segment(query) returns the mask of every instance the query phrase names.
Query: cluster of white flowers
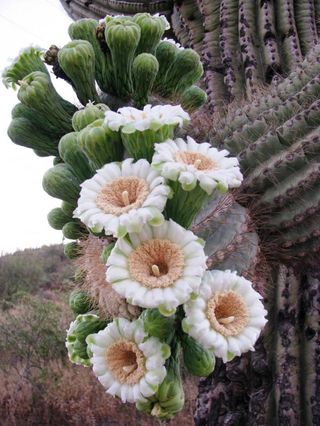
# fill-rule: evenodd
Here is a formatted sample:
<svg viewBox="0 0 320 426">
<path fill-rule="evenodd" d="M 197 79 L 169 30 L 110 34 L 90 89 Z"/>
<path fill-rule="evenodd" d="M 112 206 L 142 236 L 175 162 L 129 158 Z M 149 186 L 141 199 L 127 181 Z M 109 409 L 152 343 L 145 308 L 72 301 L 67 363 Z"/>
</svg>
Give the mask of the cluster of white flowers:
<svg viewBox="0 0 320 426">
<path fill-rule="evenodd" d="M 152 164 L 142 158 L 135 162 L 132 158 L 116 163 L 108 163 L 91 178 L 82 183 L 80 197 L 74 215 L 95 232 L 103 231 L 118 238 L 106 264 L 106 283 L 131 304 L 144 308 L 158 308 L 163 315 L 171 316 L 178 306 L 184 305 L 185 316 L 182 328 L 201 345 L 226 362 L 238 355 L 249 350 L 254 350 L 254 345 L 266 321 L 260 295 L 253 288 L 250 282 L 231 271 L 206 271 L 206 257 L 202 241 L 193 233 L 172 220 L 164 220 L 163 214 L 168 198 L 172 197 L 171 181 L 179 182 L 183 191 L 190 191 L 198 185 L 205 194 L 211 195 L 215 189 L 225 190 L 239 186 L 243 180 L 237 159 L 228 157 L 228 150 L 219 151 L 207 143 L 198 144 L 188 136 L 186 142 L 182 139 L 168 140 L 156 144 Z M 168 346 L 146 333 L 141 319 L 133 322 L 117 318 L 103 330 L 86 337 L 93 370 L 108 393 L 120 397 L 123 402 L 142 401 L 154 394 L 166 376 L 165 361 L 169 354 Z M 183 126 L 189 119 L 189 115 L 179 106 L 156 106 L 146 105 L 142 111 L 129 107 L 119 109 L 117 113 L 110 111 L 105 112 L 105 122 L 113 131 L 135 131 L 156 130 L 165 125 Z M 177 208 L 184 208 L 177 199 Z"/>
<path fill-rule="evenodd" d="M 144 131 L 149 129 L 153 130 L 157 130 L 164 125 L 169 125 L 182 126 L 190 120 L 189 114 L 182 109 L 180 105 L 173 106 L 171 105 L 159 105 L 153 106 L 148 104 L 141 110 L 131 107 L 126 107 L 120 108 L 117 112 L 109 111 L 105 112 L 105 124 L 112 130 L 117 131 L 121 128 L 122 131 L 129 133 L 133 131 Z"/>
</svg>

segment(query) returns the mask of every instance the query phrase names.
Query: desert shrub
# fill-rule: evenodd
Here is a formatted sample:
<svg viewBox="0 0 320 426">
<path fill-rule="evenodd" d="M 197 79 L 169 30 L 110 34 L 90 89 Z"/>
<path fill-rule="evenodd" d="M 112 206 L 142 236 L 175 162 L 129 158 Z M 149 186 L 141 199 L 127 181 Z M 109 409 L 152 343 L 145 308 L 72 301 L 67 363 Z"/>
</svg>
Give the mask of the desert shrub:
<svg viewBox="0 0 320 426">
<path fill-rule="evenodd" d="M 39 249 L 28 249 L 0 257 L 0 298 L 2 302 L 2 307 L 5 308 L 9 307 L 16 302 L 16 295 L 22 292 L 35 294 L 40 290 L 51 288 L 55 288 L 68 285 L 74 273 L 74 268 L 70 261 L 64 257 L 62 245 L 53 245 L 51 246 L 45 246 Z"/>
</svg>

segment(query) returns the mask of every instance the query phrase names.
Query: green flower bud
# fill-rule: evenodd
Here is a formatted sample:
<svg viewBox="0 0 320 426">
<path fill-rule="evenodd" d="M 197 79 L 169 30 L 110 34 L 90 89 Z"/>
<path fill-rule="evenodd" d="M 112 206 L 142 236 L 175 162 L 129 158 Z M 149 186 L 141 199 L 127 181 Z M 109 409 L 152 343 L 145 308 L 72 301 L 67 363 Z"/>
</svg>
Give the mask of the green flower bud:
<svg viewBox="0 0 320 426">
<path fill-rule="evenodd" d="M 207 376 L 212 373 L 215 367 L 215 357 L 211 352 L 206 350 L 199 344 L 190 336 L 184 333 L 183 334 L 181 340 L 183 351 L 183 355 L 184 363 L 189 372 L 194 375 L 202 377 Z"/>
<path fill-rule="evenodd" d="M 16 88 L 16 84 L 20 84 L 19 80 L 21 80 L 29 74 L 35 71 L 40 71 L 44 73 L 49 74 L 46 67 L 42 60 L 42 57 L 44 50 L 40 48 L 32 47 L 27 48 L 22 50 L 18 57 L 13 60 L 12 64 L 5 69 L 2 74 L 3 84 L 7 87 L 11 86 L 14 90 Z"/>
<path fill-rule="evenodd" d="M 81 182 L 92 177 L 95 171 L 91 165 L 87 157 L 80 147 L 77 141 L 77 132 L 72 132 L 65 135 L 60 139 L 59 146 L 59 153 L 64 162 L 72 167 L 74 174 L 78 177 Z"/>
<path fill-rule="evenodd" d="M 154 89 L 161 94 L 165 88 L 165 78 L 169 69 L 174 62 L 176 56 L 179 50 L 173 43 L 166 41 L 161 41 L 156 49 L 155 55 L 158 61 L 159 65 L 159 70 L 155 80 Z"/>
<path fill-rule="evenodd" d="M 18 145 L 33 149 L 40 153 L 40 151 L 42 156 L 58 155 L 58 142 L 57 138 L 53 138 L 44 133 L 35 125 L 28 119 L 21 117 L 17 118 L 13 118 L 8 128 L 7 133 L 12 142 Z"/>
<path fill-rule="evenodd" d="M 62 210 L 61 208 L 54 208 L 48 213 L 47 217 L 49 225 L 54 229 L 59 230 L 61 230 L 65 224 L 69 222 L 71 220 L 70 216 L 66 215 Z"/>
<path fill-rule="evenodd" d="M 100 319 L 97 315 L 93 314 L 84 314 L 82 315 L 78 315 L 75 320 L 71 323 L 68 331 L 67 332 L 66 345 L 70 361 L 76 364 L 87 366 L 90 366 L 91 364 L 87 350 L 86 337 L 91 334 L 96 333 L 103 329 L 107 326 L 107 321 Z"/>
<path fill-rule="evenodd" d="M 141 30 L 141 36 L 139 44 L 137 48 L 136 54 L 144 52 L 153 54 L 162 37 L 166 29 L 166 23 L 164 18 L 160 16 L 153 16 L 148 13 L 139 13 L 133 16 L 133 21 L 138 24 Z"/>
<path fill-rule="evenodd" d="M 75 242 L 71 242 L 69 243 L 64 245 L 64 253 L 67 258 L 72 260 L 80 256 L 81 254 L 81 249 L 79 245 Z"/>
<path fill-rule="evenodd" d="M 97 32 L 99 25 L 96 19 L 81 19 L 72 23 L 69 27 L 68 31 L 71 39 L 74 40 L 86 40 L 92 45 L 95 56 L 95 78 L 101 90 L 108 93 L 113 92 L 113 75 L 111 55 L 108 51 L 102 50 L 97 37 Z"/>
<path fill-rule="evenodd" d="M 95 68 L 95 56 L 93 48 L 89 42 L 85 40 L 73 40 L 60 49 L 58 53 L 58 60 L 60 65 L 63 70 L 72 81 L 79 100 L 85 106 L 90 100 L 99 103 L 100 100 L 95 87 L 95 76 L 94 72 Z"/>
<path fill-rule="evenodd" d="M 73 116 L 72 121 L 72 125 L 75 131 L 79 131 L 81 130 L 98 119 L 104 118 L 105 111 L 110 110 L 108 106 L 102 103 L 96 104 L 89 102 L 84 108 L 76 112 Z"/>
<path fill-rule="evenodd" d="M 100 168 L 107 163 L 114 161 L 118 161 L 122 159 L 123 149 L 119 132 L 113 131 L 106 126 L 103 119 L 98 119 L 89 125 L 78 133 L 78 143 L 80 147 L 89 159 L 96 170 Z"/>
<path fill-rule="evenodd" d="M 175 331 L 175 316 L 168 317 L 164 316 L 160 313 L 158 309 L 147 309 L 142 312 L 140 317 L 143 321 L 145 330 L 149 335 L 159 338 L 161 341 L 165 341 L 170 342 L 172 338 Z"/>
<path fill-rule="evenodd" d="M 134 82 L 134 89 L 133 98 L 135 105 L 139 108 L 141 108 L 148 103 L 148 97 L 151 92 L 154 83 L 159 67 L 158 60 L 152 55 L 147 53 L 143 53 L 138 55 L 133 62 L 132 69 L 133 78 Z"/>
<path fill-rule="evenodd" d="M 179 50 L 175 57 L 174 62 L 168 70 L 164 83 L 164 92 L 167 96 L 180 94 L 199 80 L 203 73 L 203 67 L 200 61 L 200 57 L 194 50 L 190 49 L 186 49 L 182 50 Z"/>
<path fill-rule="evenodd" d="M 181 106 L 190 113 L 196 110 L 206 103 L 207 99 L 207 95 L 203 90 L 196 86 L 192 86 L 182 93 L 180 101 L 181 101 Z"/>
<path fill-rule="evenodd" d="M 87 233 L 85 227 L 81 224 L 77 222 L 73 221 L 72 221 L 65 224 L 62 229 L 62 232 L 65 238 L 75 240 L 84 237 Z"/>
<path fill-rule="evenodd" d="M 71 292 L 69 299 L 69 305 L 74 314 L 84 314 L 91 310 L 92 308 L 92 304 L 89 295 L 84 291 L 78 290 L 74 290 L 76 291 Z"/>
<path fill-rule="evenodd" d="M 52 197 L 67 201 L 76 203 L 78 199 L 80 191 L 80 184 L 81 182 L 75 174 L 73 170 L 69 165 L 62 163 L 55 166 L 49 169 L 45 174 L 43 178 L 42 185 L 44 190 Z"/>
<path fill-rule="evenodd" d="M 35 71 L 26 76 L 20 83 L 20 88 L 18 92 L 18 98 L 21 103 L 39 112 L 44 115 L 49 123 L 63 133 L 72 131 L 72 127 L 71 118 L 76 109 L 75 106 L 64 100 L 56 91 L 49 77 L 45 72 Z"/>
<path fill-rule="evenodd" d="M 32 125 L 36 127 L 38 131 L 45 134 L 47 138 L 49 137 L 50 139 L 55 141 L 60 139 L 65 133 L 65 131 L 58 128 L 50 123 L 45 115 L 36 110 L 25 105 L 21 103 L 19 103 L 12 108 L 11 114 L 12 118 L 23 118 L 28 120 Z"/>
<path fill-rule="evenodd" d="M 73 217 L 73 213 L 77 206 L 77 203 L 73 204 L 66 201 L 63 201 L 61 204 L 61 208 L 64 213 L 71 218 Z"/>
<path fill-rule="evenodd" d="M 116 92 L 120 98 L 125 98 L 131 95 L 133 91 L 132 77 L 131 72 L 132 64 L 138 44 L 139 44 L 141 31 L 139 26 L 130 19 L 119 18 L 115 18 L 106 23 L 105 36 L 106 42 L 111 52 L 114 74 Z"/>
</svg>

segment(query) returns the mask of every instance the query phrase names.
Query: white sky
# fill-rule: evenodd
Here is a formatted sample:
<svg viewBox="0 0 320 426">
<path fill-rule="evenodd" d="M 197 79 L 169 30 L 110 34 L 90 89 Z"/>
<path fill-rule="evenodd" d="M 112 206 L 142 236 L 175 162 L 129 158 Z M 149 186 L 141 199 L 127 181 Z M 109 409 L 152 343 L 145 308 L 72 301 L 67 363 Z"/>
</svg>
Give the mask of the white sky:
<svg viewBox="0 0 320 426">
<path fill-rule="evenodd" d="M 10 252 L 29 247 L 38 247 L 44 244 L 58 243 L 62 241 L 62 233 L 51 228 L 47 221 L 47 214 L 52 208 L 60 206 L 60 201 L 48 196 L 42 188 L 42 177 L 46 170 L 52 166 L 52 157 L 42 158 L 36 156 L 32 150 L 13 144 L 7 136 L 7 128 L 11 119 L 11 109 L 18 101 L 15 92 L 11 89 L 6 89 L 0 79 L 0 206 L 0 254 Z M 71 21 L 58 0 L 0 0 L 0 71 L 9 63 L 8 59 L 16 57 L 20 49 L 32 45 L 36 45 L 46 48 L 53 44 L 60 46 L 69 41 L 67 30 Z M 53 76 L 52 80 L 60 94 L 72 101 L 76 101 L 69 85 Z"/>
</svg>

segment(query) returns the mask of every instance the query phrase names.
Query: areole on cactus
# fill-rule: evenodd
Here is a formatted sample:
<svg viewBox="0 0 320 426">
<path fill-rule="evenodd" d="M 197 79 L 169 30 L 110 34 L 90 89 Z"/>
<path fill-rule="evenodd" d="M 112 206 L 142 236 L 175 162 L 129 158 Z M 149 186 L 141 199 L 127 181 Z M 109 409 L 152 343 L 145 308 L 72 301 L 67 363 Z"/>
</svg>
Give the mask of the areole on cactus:
<svg viewBox="0 0 320 426">
<path fill-rule="evenodd" d="M 263 285 L 266 272 L 259 276 L 257 266 L 261 266 L 258 230 L 264 257 L 279 240 L 284 250 L 277 251 L 285 260 L 289 252 L 305 258 L 307 247 L 317 248 L 317 167 L 316 128 L 320 122 L 317 111 L 318 84 L 318 49 L 311 50 L 295 72 L 276 86 L 272 93 L 233 113 L 209 130 L 208 143 L 198 143 L 187 135 L 200 115 L 195 112 L 206 103 L 206 93 L 196 85 L 204 72 L 198 53 L 162 38 L 168 22 L 162 17 L 141 13 L 132 17 L 108 16 L 99 22 L 92 19 L 82 19 L 70 25 L 69 32 L 72 41 L 60 49 L 54 47 L 45 57 L 56 75 L 66 79 L 74 89 L 82 106 L 75 107 L 60 97 L 52 85 L 41 59 L 41 51 L 27 50 L 5 71 L 4 81 L 20 87 L 18 94 L 20 102 L 13 110 L 13 119 L 8 132 L 13 142 L 34 149 L 37 155 L 55 155 L 54 165 L 43 177 L 43 188 L 52 196 L 63 201 L 61 205 L 49 213 L 48 220 L 53 228 L 62 230 L 64 236 L 75 240 L 66 245 L 65 253 L 77 263 L 79 271 L 75 280 L 78 288 L 70 298 L 70 306 L 77 317 L 70 327 L 66 343 L 71 361 L 87 366 L 92 364 L 94 373 L 108 392 L 121 398 L 123 402 L 135 402 L 138 409 L 161 420 L 167 420 L 183 409 L 184 393 L 180 367 L 184 364 L 190 375 L 216 377 L 229 371 L 234 363 L 250 356 L 241 354 L 252 350 L 267 319 L 258 291 L 265 295 Z M 307 189 L 304 207 L 293 201 L 301 181 Z M 201 45 L 201 36 L 194 25 L 195 47 Z M 248 212 L 254 191 L 257 210 Z M 230 14 L 234 5 L 221 6 L 221 13 Z M 233 69 L 231 65 L 225 81 L 231 87 Z M 243 83 L 238 82 L 231 90 L 237 92 Z M 304 219 L 312 216 L 312 223 L 304 224 Z M 233 50 L 237 43 L 230 44 L 224 48 Z M 228 152 L 226 148 L 239 158 L 230 157 Z M 297 170 L 292 181 L 292 166 Z M 306 41 L 304 54 L 310 46 Z"/>
</svg>

